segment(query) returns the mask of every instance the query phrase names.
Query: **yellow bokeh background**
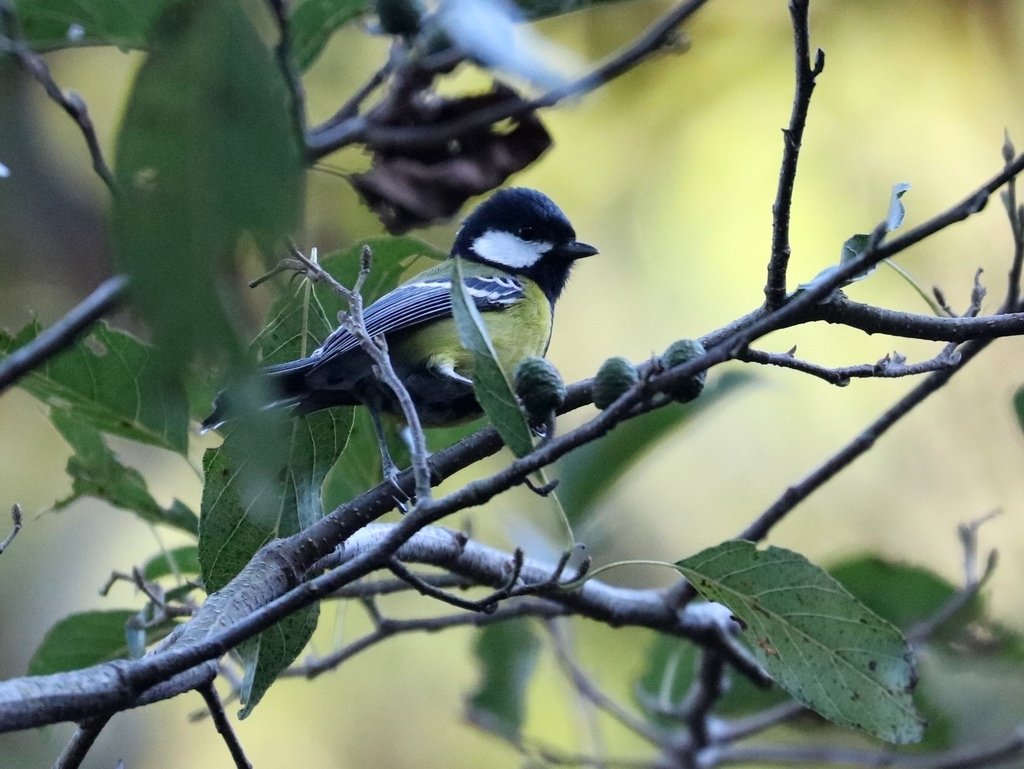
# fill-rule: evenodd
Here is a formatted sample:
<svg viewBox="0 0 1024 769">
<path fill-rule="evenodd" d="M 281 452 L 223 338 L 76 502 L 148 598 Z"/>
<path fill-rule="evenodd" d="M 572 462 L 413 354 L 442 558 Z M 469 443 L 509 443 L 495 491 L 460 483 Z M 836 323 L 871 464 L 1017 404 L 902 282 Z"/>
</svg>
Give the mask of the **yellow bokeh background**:
<svg viewBox="0 0 1024 769">
<path fill-rule="evenodd" d="M 556 143 L 540 161 L 511 181 L 547 191 L 570 216 L 581 239 L 601 247 L 601 255 L 580 265 L 559 305 L 550 356 L 569 382 L 588 376 L 611 354 L 644 360 L 678 338 L 700 336 L 755 308 L 763 297 L 775 185 L 793 87 L 791 31 L 784 2 L 722 0 L 710 3 L 687 28 L 688 51 L 659 56 L 597 92 L 543 114 Z M 906 228 L 950 206 L 1000 169 L 1004 129 L 1024 147 L 1024 5 L 1013 0 L 830 1 L 814 3 L 811 42 L 828 57 L 810 111 L 793 206 L 791 288 L 837 260 L 845 238 L 870 229 L 884 216 L 892 184 L 909 181 Z M 1000 565 L 985 594 L 997 619 L 1024 633 L 1024 440 L 1010 400 L 1024 380 L 1024 342 L 1002 339 L 880 440 L 874 448 L 787 517 L 769 539 L 825 565 L 866 550 L 933 570 L 955 582 L 963 575 L 957 524 L 999 509 L 980 534 L 983 549 L 999 548 Z M 912 379 L 857 381 L 842 389 L 791 371 L 750 367 L 758 380 L 664 442 L 616 486 L 597 512 L 596 563 L 625 558 L 677 559 L 734 535 L 790 485 L 803 477 L 915 385 Z M 437 767 L 516 766 L 512 750 L 462 721 L 463 698 L 475 682 L 470 630 L 394 638 L 316 680 L 282 682 L 237 730 L 257 767 Z M 152 532 L 128 514 L 86 501 L 58 514 L 46 511 L 69 491 L 66 448 L 35 401 L 17 390 L 0 396 L 0 509 L 19 501 L 28 513 L 25 530 L 0 560 L 0 675 L 19 676 L 47 627 L 73 610 L 135 606 L 140 599 L 122 586 L 105 600 L 96 593 L 112 569 L 128 570 L 158 548 Z M 102 217 L 108 203 L 73 124 L 30 83 L 16 88 L 8 67 L 4 94 L 19 93 L 19 115 L 0 104 L 0 161 L 12 169 L 12 179 L 0 179 L 0 324 L 19 328 L 33 311 L 49 323 L 105 275 Z M 976 269 L 989 289 L 985 312 L 1001 302 L 1012 245 L 1005 214 L 995 198 L 984 212 L 901 255 L 898 262 L 925 287 L 940 286 L 955 309 L 966 309 Z M 115 718 L 85 765 L 142 767 L 227 766 L 228 756 L 208 721 L 187 722 L 202 700 L 191 695 Z M 117 123 L 140 56 L 99 48 L 48 56 L 58 82 L 83 94 L 111 162 Z M 756 346 L 832 365 L 873 362 L 895 349 L 915 361 L 933 356 L 940 347 L 819 324 L 776 332 Z M 548 20 L 539 30 L 586 61 L 598 60 L 633 38 L 669 6 L 644 0 Z M 305 80 L 314 121 L 327 116 L 383 61 L 387 45 L 352 28 L 339 34 Z M 330 249 L 381 231 L 343 179 L 311 171 L 304 242 Z M 572 627 L 582 663 L 599 684 L 627 703 L 649 635 L 577 622 Z M 583 715 L 549 653 L 531 690 L 528 733 L 572 751 L 591 749 Z M 551 518 L 551 509 L 520 490 L 452 522 L 502 546 L 537 542 L 533 529 Z M 186 462 L 115 442 L 115 447 L 145 472 L 159 501 L 178 496 L 198 510 L 199 486 Z M 0 736 L 0 769 L 46 764 L 66 740 L 71 727 Z M 22 191 L 15 123 L 34 128 L 33 144 L 66 200 L 50 202 Z M 884 267 L 847 291 L 859 301 L 916 312 L 929 311 L 906 282 Z M 959 736 L 986 736 L 1019 704 L 984 695 L 993 682 L 980 672 L 957 686 L 975 692 L 976 729 Z M 313 645 L 320 654 L 368 629 L 359 607 L 328 608 Z M 612 755 L 651 756 L 639 739 L 601 722 Z M 420 616 L 445 609 L 409 596 L 384 604 L 393 616 Z M 630 569 L 609 577 L 628 584 L 667 584 L 666 572 Z M 346 173 L 365 167 L 364 157 L 350 150 L 326 162 Z M 444 248 L 455 230 L 452 224 L 417 234 Z M 58 202 L 93 229 L 74 230 Z M 453 88 L 481 82 L 464 74 Z"/>
</svg>

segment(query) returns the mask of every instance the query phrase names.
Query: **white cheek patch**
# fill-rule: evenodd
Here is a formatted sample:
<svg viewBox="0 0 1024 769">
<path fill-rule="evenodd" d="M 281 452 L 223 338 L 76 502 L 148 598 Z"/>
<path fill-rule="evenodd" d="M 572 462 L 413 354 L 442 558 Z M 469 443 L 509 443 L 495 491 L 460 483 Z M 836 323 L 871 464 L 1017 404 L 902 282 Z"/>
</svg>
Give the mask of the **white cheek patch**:
<svg viewBox="0 0 1024 769">
<path fill-rule="evenodd" d="M 536 241 L 526 241 L 508 232 L 489 230 L 473 242 L 472 247 L 479 257 L 491 263 L 519 269 L 526 268 L 534 265 L 547 253 L 554 247 L 552 243 Z"/>
</svg>

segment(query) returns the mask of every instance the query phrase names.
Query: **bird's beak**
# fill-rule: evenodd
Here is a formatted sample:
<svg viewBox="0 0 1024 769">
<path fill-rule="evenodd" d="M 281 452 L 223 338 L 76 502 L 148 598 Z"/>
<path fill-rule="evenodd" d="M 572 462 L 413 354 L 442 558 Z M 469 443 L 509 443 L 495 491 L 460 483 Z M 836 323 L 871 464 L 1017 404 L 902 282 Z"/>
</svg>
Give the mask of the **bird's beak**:
<svg viewBox="0 0 1024 769">
<path fill-rule="evenodd" d="M 598 249 L 591 245 L 577 241 L 571 241 L 558 247 L 559 255 L 570 260 L 574 260 L 598 254 Z"/>
</svg>

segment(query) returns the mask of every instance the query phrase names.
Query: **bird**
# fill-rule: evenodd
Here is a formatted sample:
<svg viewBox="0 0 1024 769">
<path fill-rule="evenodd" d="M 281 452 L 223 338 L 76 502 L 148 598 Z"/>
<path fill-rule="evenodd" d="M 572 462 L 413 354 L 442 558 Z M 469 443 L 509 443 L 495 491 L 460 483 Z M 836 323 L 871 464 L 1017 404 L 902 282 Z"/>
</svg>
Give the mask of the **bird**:
<svg viewBox="0 0 1024 769">
<path fill-rule="evenodd" d="M 532 188 L 503 188 L 476 207 L 459 228 L 447 259 L 407 280 L 363 309 L 363 321 L 371 338 L 383 336 L 394 369 L 408 392 L 424 427 L 449 426 L 468 421 L 483 414 L 472 389 L 473 357 L 461 344 L 453 316 L 451 293 L 455 258 L 460 260 L 464 288 L 483 318 L 500 365 L 508 373 L 525 357 L 545 355 L 551 338 L 555 305 L 565 288 L 576 260 L 597 254 L 599 249 L 578 240 L 569 219 L 548 196 Z M 308 357 L 262 368 L 274 398 L 266 408 L 290 408 L 297 416 L 336 406 L 364 405 L 370 409 L 385 465 L 391 460 L 385 453 L 380 413 L 402 417 L 401 407 L 391 390 L 378 379 L 371 360 L 355 336 L 343 325 L 330 334 Z M 218 395 L 213 412 L 201 425 L 203 430 L 217 429 L 230 417 L 227 401 Z"/>
</svg>

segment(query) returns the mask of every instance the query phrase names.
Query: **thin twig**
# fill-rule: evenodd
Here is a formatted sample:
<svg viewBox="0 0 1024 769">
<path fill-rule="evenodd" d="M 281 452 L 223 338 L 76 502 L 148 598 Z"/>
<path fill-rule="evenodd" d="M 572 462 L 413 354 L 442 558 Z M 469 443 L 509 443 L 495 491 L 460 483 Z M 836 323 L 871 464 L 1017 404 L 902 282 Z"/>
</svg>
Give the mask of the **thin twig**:
<svg viewBox="0 0 1024 769">
<path fill-rule="evenodd" d="M 787 700 L 750 715 L 725 722 L 716 731 L 716 740 L 722 744 L 732 743 L 779 725 L 807 712 L 807 708 L 801 703 L 795 700 Z"/>
<path fill-rule="evenodd" d="M 842 325 L 872 334 L 885 334 L 906 339 L 911 338 L 934 341 L 961 342 L 982 338 L 997 338 L 1007 336 L 1018 336 L 1024 333 L 1024 313 L 1017 311 L 977 317 L 954 316 L 942 317 L 897 311 L 856 302 L 842 296 L 837 296 L 813 309 L 805 320 L 821 321 Z"/>
<path fill-rule="evenodd" d="M 89 751 L 110 719 L 112 714 L 108 714 L 88 718 L 79 723 L 78 728 L 53 764 L 53 769 L 78 769 L 81 765 Z"/>
<path fill-rule="evenodd" d="M 775 524 L 779 522 L 788 512 L 873 446 L 880 437 L 932 394 L 940 389 L 977 354 L 989 344 L 989 340 L 978 340 L 961 347 L 961 359 L 955 364 L 931 374 L 906 395 L 889 408 L 845 446 L 830 457 L 804 479 L 790 487 L 752 523 L 739 534 L 737 538 L 757 541 L 763 539 Z"/>
<path fill-rule="evenodd" d="M 0 36 L 0 52 L 10 53 L 26 73 L 35 79 L 44 89 L 49 98 L 64 110 L 77 125 L 86 142 L 94 170 L 113 195 L 117 196 L 118 188 L 114 177 L 106 162 L 86 104 L 78 93 L 61 89 L 54 80 L 45 61 L 22 40 L 20 24 L 15 10 L 7 0 L 0 0 L 0 27 L 7 30 L 9 37 Z"/>
<path fill-rule="evenodd" d="M 520 576 L 524 560 L 522 551 L 517 548 L 509 565 L 509 575 L 506 583 L 484 598 L 477 600 L 468 600 L 457 597 L 422 580 L 405 567 L 397 558 L 393 557 L 389 560 L 389 569 L 399 578 L 424 595 L 466 610 L 493 614 L 501 601 L 506 599 L 512 594 L 512 590 Z"/>
<path fill-rule="evenodd" d="M 396 55 L 393 47 L 386 63 L 373 73 L 367 81 L 317 130 L 321 130 L 327 127 L 340 124 L 357 116 L 364 101 L 386 81 L 394 68 Z M 402 45 L 396 41 L 395 45 Z"/>
<path fill-rule="evenodd" d="M 723 694 L 726 674 L 723 657 L 717 651 L 701 649 L 698 656 L 697 673 L 691 686 L 685 697 L 681 708 L 692 737 L 694 748 L 699 749 L 709 744 L 711 740 L 709 721 L 711 712 Z"/>
<path fill-rule="evenodd" d="M 789 236 L 790 216 L 799 156 L 809 107 L 817 76 L 823 71 L 825 60 L 823 51 L 818 48 L 813 66 L 810 59 L 808 0 L 791 0 L 789 7 L 793 27 L 795 62 L 795 89 L 789 125 L 783 131 L 784 147 L 776 197 L 772 210 L 773 217 L 771 257 L 769 262 L 765 289 L 766 305 L 770 309 L 779 306 L 786 297 L 786 276 L 791 250 Z"/>
<path fill-rule="evenodd" d="M 708 748 L 703 766 L 738 764 L 771 764 L 787 766 L 798 764 L 822 764 L 861 767 L 894 767 L 898 769 L 973 769 L 995 765 L 1024 755 L 1024 724 L 1020 724 L 1007 738 L 991 744 L 963 747 L 941 752 L 919 754 L 894 752 L 883 750 L 861 750 L 828 745 L 783 747 L 775 746 L 729 746 Z"/>
<path fill-rule="evenodd" d="M 979 575 L 977 570 L 978 556 L 977 532 L 980 526 L 991 520 L 1000 511 L 995 511 L 973 521 L 959 526 L 958 532 L 963 550 L 964 564 L 964 582 L 963 587 L 950 596 L 932 615 L 917 623 L 905 633 L 909 643 L 916 645 L 928 642 L 946 622 L 957 616 L 974 601 L 981 589 L 996 567 L 996 550 L 990 551 L 984 571 Z"/>
<path fill-rule="evenodd" d="M 1002 199 L 1007 213 L 1014 245 L 1014 253 L 1008 275 L 1007 290 L 1003 306 L 1003 310 L 1016 306 L 1020 298 L 1022 277 L 1024 270 L 1024 206 L 1019 206 L 1017 202 L 1015 179 L 1011 179 L 1002 195 Z M 1007 132 L 1003 148 L 1004 163 L 1009 164 L 1014 160 L 1015 150 Z"/>
<path fill-rule="evenodd" d="M 222 703 L 212 682 L 199 687 L 199 692 L 203 697 L 216 729 L 224 741 L 235 765 L 236 769 L 252 769 L 252 764 L 247 758 L 243 748 L 226 714 Z"/>
<path fill-rule="evenodd" d="M 291 36 L 288 0 L 268 0 L 278 29 L 278 42 L 274 49 L 278 64 L 288 89 L 290 98 L 290 110 L 296 137 L 303 137 L 306 127 L 305 94 L 301 78 L 293 60 L 291 46 Z"/>
<path fill-rule="evenodd" d="M 829 368 L 795 357 L 794 351 L 783 353 L 770 353 L 749 348 L 737 354 L 737 359 L 741 361 L 788 368 L 817 377 L 831 384 L 841 387 L 848 385 L 853 378 L 895 378 L 919 375 L 945 369 L 959 362 L 959 355 L 954 344 L 949 344 L 934 358 L 909 365 L 903 356 L 897 353 L 889 354 L 874 364 L 865 364 L 843 367 Z"/>
<path fill-rule="evenodd" d="M 395 578 L 377 578 L 360 580 L 345 586 L 333 594 L 332 598 L 348 599 L 387 595 L 412 590 L 413 586 L 406 580 Z M 411 572 L 418 583 L 422 583 L 441 590 L 459 589 L 464 590 L 474 587 L 477 583 L 467 578 L 452 574 L 417 574 Z"/>
<path fill-rule="evenodd" d="M 569 610 L 562 606 L 538 599 L 522 599 L 512 603 L 503 604 L 492 613 L 469 612 L 425 618 L 400 620 L 376 617 L 374 630 L 336 651 L 319 658 L 309 658 L 300 664 L 294 665 L 281 675 L 288 677 L 300 677 L 313 678 L 325 672 L 332 670 L 353 656 L 395 635 L 416 632 L 439 632 L 451 628 L 468 626 L 479 627 L 528 616 L 539 617 L 553 617 L 568 614 Z"/>
<path fill-rule="evenodd" d="M 105 281 L 84 300 L 59 320 L 28 343 L 17 349 L 0 361 L 0 393 L 23 376 L 75 343 L 79 336 L 98 320 L 118 308 L 127 295 L 128 279 L 122 275 L 117 275 Z"/>
<path fill-rule="evenodd" d="M 15 503 L 12 507 L 11 511 L 12 523 L 12 529 L 8 535 L 0 543 L 0 554 L 2 554 L 13 541 L 21 530 L 23 525 L 23 517 L 21 508 L 19 504 Z"/>
<path fill-rule="evenodd" d="M 628 71 L 671 43 L 678 27 L 693 15 L 708 0 L 687 0 L 669 11 L 628 47 L 579 79 L 550 91 L 532 100 L 524 101 L 517 97 L 444 123 L 418 126 L 387 126 L 375 124 L 359 116 L 339 123 L 327 123 L 308 132 L 306 141 L 308 155 L 315 160 L 351 143 L 366 143 L 378 148 L 413 148 L 437 145 L 476 129 L 508 119 L 514 119 L 594 90 Z"/>
<path fill-rule="evenodd" d="M 579 694 L 602 710 L 627 729 L 658 748 L 665 749 L 671 744 L 671 737 L 663 730 L 658 728 L 651 722 L 641 718 L 626 710 L 613 699 L 602 691 L 574 660 L 558 621 L 544 622 L 554 642 L 553 647 L 557 660 Z"/>
<path fill-rule="evenodd" d="M 395 372 L 383 338 L 372 339 L 365 324 L 362 299 L 360 291 L 370 271 L 372 254 L 369 246 L 364 246 L 361 256 L 361 265 L 359 275 L 353 289 L 346 288 L 316 262 L 308 258 L 296 248 L 292 247 L 292 254 L 305 268 L 310 277 L 323 281 L 348 302 L 349 310 L 342 322 L 344 326 L 358 341 L 362 349 L 370 358 L 375 366 L 375 371 L 381 382 L 391 390 L 400 406 L 411 436 L 410 449 L 415 485 L 415 496 L 416 504 L 429 502 L 432 496 L 431 472 L 427 460 L 429 456 L 424 432 L 414 403 L 404 384 Z"/>
</svg>

